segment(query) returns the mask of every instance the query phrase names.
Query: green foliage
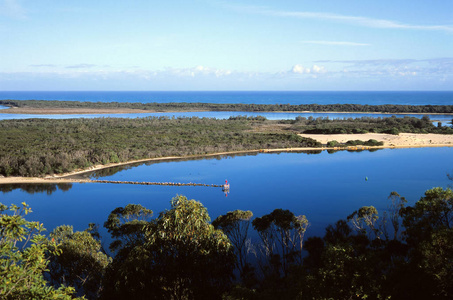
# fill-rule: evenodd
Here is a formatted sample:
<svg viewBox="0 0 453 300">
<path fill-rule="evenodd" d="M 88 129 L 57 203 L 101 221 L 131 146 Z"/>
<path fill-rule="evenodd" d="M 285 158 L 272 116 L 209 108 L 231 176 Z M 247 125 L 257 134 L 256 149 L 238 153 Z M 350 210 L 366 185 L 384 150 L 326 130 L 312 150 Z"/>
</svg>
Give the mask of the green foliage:
<svg viewBox="0 0 453 300">
<path fill-rule="evenodd" d="M 48 285 L 42 273 L 47 269 L 48 261 L 45 254 L 58 255 L 60 251 L 55 242 L 49 241 L 40 233 L 45 230 L 42 223 L 36 222 L 30 222 L 25 220 L 24 216 L 32 211 L 24 202 L 21 207 L 15 205 L 7 206 L 0 204 L 0 294 L 3 299 L 71 299 L 75 288 L 62 286 L 56 289 Z M 10 213 L 6 212 L 9 208 Z"/>
<path fill-rule="evenodd" d="M 146 242 L 143 233 L 143 227 L 150 221 L 153 214 L 153 211 L 146 208 L 138 204 L 128 204 L 123 208 L 121 207 L 117 208 L 110 213 L 108 219 L 104 224 L 105 227 L 115 240 L 110 244 L 110 250 L 115 251 L 120 248 L 124 250 L 134 246 Z"/>
<path fill-rule="evenodd" d="M 451 278 L 453 271 L 453 232 L 451 226 L 453 218 L 453 193 L 450 189 L 432 188 L 413 206 L 405 207 L 406 199 L 395 192 L 390 193 L 388 214 L 394 231 L 392 240 L 382 229 L 386 227 L 385 216 L 379 219 L 377 210 L 370 206 L 359 209 L 348 217 L 349 222 L 342 220 L 327 228 L 324 238 L 311 238 L 304 245 L 309 254 L 305 259 L 299 275 L 302 279 L 297 283 L 304 299 L 451 299 L 453 290 Z M 403 239 L 398 233 L 401 222 L 404 227 Z M 358 234 L 353 234 L 354 229 Z"/>
<path fill-rule="evenodd" d="M 234 246 L 235 252 L 237 259 L 237 265 L 242 277 L 244 277 L 243 280 L 248 276 L 247 271 L 250 271 L 250 267 L 247 262 L 247 254 L 249 249 L 246 244 L 250 224 L 253 213 L 250 211 L 234 210 L 236 211 L 229 212 L 225 215 L 221 215 L 215 219 L 212 223 L 214 228 L 222 230 L 228 237 Z"/>
<path fill-rule="evenodd" d="M 334 140 L 327 142 L 327 147 L 338 147 L 340 144 L 338 141 Z"/>
<path fill-rule="evenodd" d="M 263 249 L 265 258 L 267 259 L 268 265 L 264 267 L 263 271 L 271 276 L 280 277 L 280 274 L 287 275 L 289 269 L 292 264 L 300 263 L 302 258 L 302 248 L 304 235 L 309 225 L 308 221 L 304 215 L 296 216 L 289 210 L 276 209 L 269 214 L 256 218 L 252 222 L 253 228 L 257 231 L 263 243 Z"/>
<path fill-rule="evenodd" d="M 390 201 L 389 207 L 388 208 L 389 216 L 393 229 L 394 235 L 393 239 L 395 240 L 399 239 L 399 236 L 398 232 L 400 227 L 401 222 L 402 222 L 400 218 L 403 211 L 404 211 L 407 201 L 404 197 L 400 196 L 397 192 L 393 191 L 394 192 L 391 192 L 388 198 Z"/>
<path fill-rule="evenodd" d="M 36 176 L 67 172 L 80 168 L 86 168 L 94 165 L 129 161 L 139 159 L 172 156 L 183 156 L 200 155 L 231 151 L 239 151 L 266 148 L 315 147 L 321 144 L 313 140 L 301 137 L 294 133 L 284 133 L 260 132 L 263 121 L 252 118 L 224 120 L 204 118 L 172 118 L 164 117 L 156 118 L 150 117 L 133 119 L 109 118 L 52 120 L 39 119 L 11 120 L 0 121 L 0 174 L 6 176 Z"/>
<path fill-rule="evenodd" d="M 418 243 L 420 240 L 424 240 L 434 232 L 451 229 L 453 225 L 453 191 L 450 189 L 443 189 L 438 187 L 426 191 L 424 196 L 412 207 L 407 207 L 403 212 L 404 220 L 403 224 L 406 229 L 404 233 L 408 242 Z"/>
<path fill-rule="evenodd" d="M 339 143 L 338 141 L 334 140 L 327 142 L 327 147 L 339 147 L 356 146 L 360 145 L 369 146 L 382 146 L 385 144 L 382 142 L 378 141 L 374 139 L 369 139 L 368 141 L 356 140 L 350 140 L 345 143 Z"/>
<path fill-rule="evenodd" d="M 369 140 L 364 142 L 365 141 L 357 140 L 351 140 L 346 142 L 345 145 L 346 146 L 355 146 L 359 145 L 370 146 L 381 146 L 385 143 L 372 139 Z"/>
<path fill-rule="evenodd" d="M 347 220 L 352 224 L 352 228 L 360 234 L 366 234 L 371 231 L 376 237 L 378 234 L 378 228 L 376 228 L 376 223 L 378 219 L 378 212 L 376 208 L 372 206 L 364 206 L 347 217 Z"/>
<path fill-rule="evenodd" d="M 54 229 L 50 234 L 50 238 L 58 244 L 58 248 L 62 253 L 59 255 L 50 255 L 49 276 L 53 285 L 67 285 L 74 286 L 79 294 L 84 294 L 90 299 L 95 299 L 99 296 L 102 286 L 102 281 L 107 265 L 111 262 L 111 258 L 101 251 L 101 245 L 100 241 L 95 239 L 89 231 L 83 231 L 73 232 L 72 226 L 63 225 Z"/>
<path fill-rule="evenodd" d="M 385 118 L 377 118 L 369 117 L 336 119 L 322 118 L 311 118 L 292 122 L 291 129 L 298 132 L 318 134 L 355 134 L 368 132 L 381 133 L 385 133 L 397 135 L 401 132 L 412 133 L 426 133 L 449 134 L 453 134 L 453 129 L 445 126 L 440 128 L 433 125 L 429 117 L 425 116 L 421 119 L 407 116 L 402 118 L 392 116 Z"/>
<path fill-rule="evenodd" d="M 137 299 L 216 299 L 230 286 L 235 259 L 231 243 L 223 232 L 214 228 L 210 223 L 210 218 L 205 207 L 200 203 L 194 200 L 189 200 L 183 196 L 177 196 L 171 200 L 171 209 L 160 213 L 158 218 L 151 221 L 141 228 L 135 227 L 137 231 L 144 235 L 144 243 L 138 243 L 130 247 L 127 252 L 119 251 L 112 264 L 108 276 L 104 298 L 109 299 L 123 299 L 128 296 Z"/>
</svg>

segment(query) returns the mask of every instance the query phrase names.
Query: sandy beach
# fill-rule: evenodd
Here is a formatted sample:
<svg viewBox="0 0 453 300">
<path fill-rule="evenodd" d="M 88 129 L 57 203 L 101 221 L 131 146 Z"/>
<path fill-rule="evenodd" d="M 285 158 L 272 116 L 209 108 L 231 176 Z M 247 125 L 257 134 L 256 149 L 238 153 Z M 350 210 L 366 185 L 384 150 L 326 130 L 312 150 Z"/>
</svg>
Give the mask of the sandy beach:
<svg viewBox="0 0 453 300">
<path fill-rule="evenodd" d="M 352 140 L 358 140 L 367 141 L 370 139 L 374 139 L 378 141 L 382 141 L 384 143 L 384 147 L 430 147 L 453 146 L 453 135 L 431 134 L 400 133 L 399 135 L 384 134 L 376 133 L 368 133 L 366 134 L 333 134 L 329 135 L 319 134 L 300 134 L 300 136 L 314 139 L 324 144 L 325 144 L 329 141 L 335 140 L 342 143 Z"/>
<path fill-rule="evenodd" d="M 366 134 L 343 134 L 333 135 L 311 134 L 300 134 L 300 136 L 314 139 L 324 144 L 330 141 L 335 140 L 339 142 L 346 142 L 350 140 L 360 140 L 365 141 L 372 139 L 384 142 L 384 146 L 372 147 L 363 147 L 364 149 L 383 148 L 403 148 L 426 147 L 453 147 L 453 135 L 424 134 L 401 133 L 398 135 L 383 134 L 373 133 Z M 290 148 L 268 149 L 261 149 L 241 151 L 225 152 L 203 155 L 180 157 L 163 157 L 137 160 L 119 163 L 115 163 L 104 165 L 99 165 L 84 169 L 76 170 L 72 172 L 63 174 L 43 177 L 0 177 L 0 184 L 23 183 L 65 183 L 90 182 L 86 179 L 71 179 L 66 177 L 87 172 L 123 165 L 153 161 L 171 160 L 193 158 L 207 157 L 221 155 L 229 155 L 247 153 L 257 153 L 262 152 L 266 153 L 279 152 L 312 151 L 320 151 L 332 148 L 320 147 L 322 148 Z"/>
</svg>

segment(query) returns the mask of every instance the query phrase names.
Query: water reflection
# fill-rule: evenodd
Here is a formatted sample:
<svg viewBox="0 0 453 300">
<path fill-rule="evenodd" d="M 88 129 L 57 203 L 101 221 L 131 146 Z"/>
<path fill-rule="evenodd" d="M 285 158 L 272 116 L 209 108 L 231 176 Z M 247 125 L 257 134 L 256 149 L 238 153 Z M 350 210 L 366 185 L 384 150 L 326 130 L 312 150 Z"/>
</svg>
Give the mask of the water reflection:
<svg viewBox="0 0 453 300">
<path fill-rule="evenodd" d="M 194 161 L 217 160 L 221 160 L 227 158 L 231 158 L 245 156 L 255 156 L 259 153 L 253 152 L 248 153 L 228 154 L 209 156 L 191 157 L 185 158 L 181 158 L 162 160 L 158 160 L 128 164 L 126 165 L 111 167 L 94 171 L 90 171 L 83 173 L 66 177 L 73 179 L 89 179 L 87 178 L 97 179 L 114 175 L 122 171 L 128 170 L 140 166 L 151 166 L 158 163 Z"/>
<path fill-rule="evenodd" d="M 161 163 L 178 162 L 183 162 L 192 161 L 190 162 L 215 160 L 219 161 L 224 159 L 249 156 L 249 157 L 256 156 L 259 154 L 274 154 L 289 153 L 285 151 L 278 152 L 260 153 L 256 152 L 232 154 L 225 154 L 213 156 L 201 157 L 185 158 L 166 160 L 160 160 L 136 163 L 119 166 L 111 167 L 94 171 L 90 171 L 83 173 L 66 177 L 70 179 L 97 179 L 111 176 L 124 171 L 133 169 L 140 166 L 150 166 Z M 56 184 L 44 183 L 14 183 L 10 184 L 0 185 L 0 192 L 7 193 L 11 192 L 14 190 L 21 190 L 32 195 L 36 193 L 44 193 L 50 195 L 59 190 L 65 192 L 69 190 L 73 187 L 73 183 L 60 183 Z M 374 152 L 381 149 L 351 150 L 338 150 L 330 149 L 325 151 L 329 154 L 333 154 L 340 151 L 357 152 L 367 151 L 370 152 Z M 298 154 L 305 154 L 309 155 L 316 154 L 320 154 L 325 150 L 308 150 L 306 151 L 291 151 L 291 153 Z M 226 198 L 230 191 L 229 190 L 224 190 Z"/>
<path fill-rule="evenodd" d="M 151 166 L 155 164 L 162 163 L 172 162 L 199 161 L 220 160 L 228 158 L 242 157 L 247 156 L 256 156 L 263 153 L 253 152 L 246 152 L 248 153 L 226 154 L 212 156 L 183 158 L 164 160 L 159 160 L 136 163 L 129 164 L 120 166 L 111 167 L 94 171 L 90 171 L 83 173 L 75 175 L 69 176 L 66 178 L 77 179 L 99 179 L 99 178 L 112 176 L 118 173 L 123 171 L 132 169 L 139 166 Z M 324 150 L 306 150 L 304 151 L 280 151 L 264 153 L 265 154 L 275 154 L 288 153 L 309 154 L 321 154 Z M 360 152 L 365 151 L 374 152 L 382 149 L 369 149 L 347 150 L 343 149 L 335 150 L 326 150 L 330 154 L 332 154 L 341 151 L 356 152 Z"/>
<path fill-rule="evenodd" d="M 40 183 L 33 184 L 29 183 L 20 183 L 16 184 L 0 185 L 0 192 L 7 193 L 11 192 L 18 189 L 32 195 L 38 193 L 45 193 L 49 196 L 58 190 L 60 190 L 64 192 L 68 191 L 73 187 L 72 183 L 60 183 L 56 184 Z"/>
</svg>

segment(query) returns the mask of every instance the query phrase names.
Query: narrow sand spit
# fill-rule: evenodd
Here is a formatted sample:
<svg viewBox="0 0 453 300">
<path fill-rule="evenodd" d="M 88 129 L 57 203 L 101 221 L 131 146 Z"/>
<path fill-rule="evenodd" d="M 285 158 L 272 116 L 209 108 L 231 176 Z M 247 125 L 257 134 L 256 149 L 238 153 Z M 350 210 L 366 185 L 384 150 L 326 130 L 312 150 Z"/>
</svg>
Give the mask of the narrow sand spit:
<svg viewBox="0 0 453 300">
<path fill-rule="evenodd" d="M 422 147 L 453 147 L 453 135 L 427 134 L 421 134 L 401 133 L 397 135 L 369 133 L 367 134 L 347 134 L 333 135 L 311 134 L 300 134 L 300 136 L 312 138 L 324 144 L 330 141 L 335 140 L 339 142 L 346 142 L 350 140 L 360 140 L 365 141 L 372 139 L 384 142 L 384 146 L 372 147 L 366 147 L 367 149 L 380 148 L 399 148 Z M 79 170 L 64 174 L 44 177 L 0 177 L 0 184 L 25 183 L 65 183 L 90 182 L 86 179 L 76 179 L 66 178 L 69 176 L 117 166 L 150 161 L 156 161 L 182 159 L 236 154 L 265 152 L 269 153 L 274 152 L 309 151 L 319 151 L 333 148 L 320 147 L 322 148 L 292 148 L 270 149 L 263 149 L 227 152 L 217 153 L 205 155 L 178 157 L 167 157 L 144 159 L 112 164 L 102 165 L 98 165 L 87 169 Z"/>
</svg>

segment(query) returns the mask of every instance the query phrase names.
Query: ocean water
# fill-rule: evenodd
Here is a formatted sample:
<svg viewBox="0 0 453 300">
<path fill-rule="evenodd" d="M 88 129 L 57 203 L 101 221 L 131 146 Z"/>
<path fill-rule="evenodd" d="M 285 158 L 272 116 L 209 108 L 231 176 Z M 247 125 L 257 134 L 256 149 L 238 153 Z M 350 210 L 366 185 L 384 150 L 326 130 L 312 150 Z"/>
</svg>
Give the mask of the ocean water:
<svg viewBox="0 0 453 300">
<path fill-rule="evenodd" d="M 236 91 L 202 92 L 170 92 L 164 91 L 160 92 L 152 91 L 141 92 L 137 91 L 119 91 L 115 92 L 107 91 L 65 91 L 67 92 L 55 91 L 49 92 L 43 91 L 29 92 L 7 91 L 0 91 L 0 100 L 12 99 L 19 100 L 56 100 L 79 101 L 102 102 L 140 102 L 144 103 L 153 102 L 163 103 L 172 102 L 182 102 L 223 103 L 288 104 L 296 105 L 301 104 L 366 104 L 375 105 L 390 104 L 413 105 L 453 105 L 453 91 L 399 92 L 324 92 L 286 91 L 276 92 L 262 91 L 250 92 Z"/>
</svg>

